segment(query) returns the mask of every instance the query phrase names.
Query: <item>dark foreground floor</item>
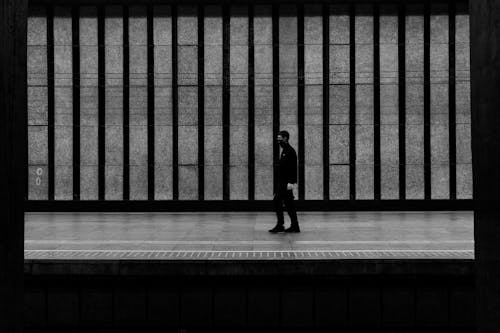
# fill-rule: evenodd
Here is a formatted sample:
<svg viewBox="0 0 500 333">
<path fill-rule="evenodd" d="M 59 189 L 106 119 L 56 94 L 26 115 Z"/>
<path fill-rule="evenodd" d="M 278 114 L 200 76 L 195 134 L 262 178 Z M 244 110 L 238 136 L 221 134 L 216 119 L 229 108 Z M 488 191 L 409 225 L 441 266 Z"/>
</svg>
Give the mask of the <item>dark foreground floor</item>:
<svg viewBox="0 0 500 333">
<path fill-rule="evenodd" d="M 343 259 L 473 259 L 473 212 L 299 212 L 299 219 L 302 230 L 301 234 L 271 234 L 266 231 L 274 225 L 275 214 L 267 212 L 249 212 L 203 213 L 26 213 L 25 259 L 114 259 L 141 260 L 147 259 L 184 260 L 249 260 L 262 259 L 266 260 Z"/>
</svg>

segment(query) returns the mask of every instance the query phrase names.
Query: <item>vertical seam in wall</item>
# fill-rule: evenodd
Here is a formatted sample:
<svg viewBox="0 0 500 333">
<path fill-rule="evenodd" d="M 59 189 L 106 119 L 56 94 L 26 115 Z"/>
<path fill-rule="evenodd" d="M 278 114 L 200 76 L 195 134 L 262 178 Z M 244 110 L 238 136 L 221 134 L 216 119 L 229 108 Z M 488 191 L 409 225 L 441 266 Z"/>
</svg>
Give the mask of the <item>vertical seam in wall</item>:
<svg viewBox="0 0 500 333">
<path fill-rule="evenodd" d="M 54 182 L 55 178 L 54 176 L 55 142 L 54 138 L 55 124 L 55 90 L 54 86 L 55 82 L 54 71 L 54 27 L 53 23 L 54 19 L 54 6 L 48 6 L 47 9 L 47 79 L 48 101 L 48 180 L 48 200 L 54 200 Z"/>
<path fill-rule="evenodd" d="M 129 172 L 130 168 L 129 153 L 129 106 L 130 86 L 129 63 L 130 59 L 129 46 L 129 8 L 127 4 L 123 8 L 123 128 L 122 126 L 123 132 L 123 200 L 130 200 L 130 177 Z"/>
<path fill-rule="evenodd" d="M 304 50 L 304 6 L 302 3 L 297 5 L 297 42 L 298 46 L 297 50 L 298 62 L 298 111 L 297 115 L 298 123 L 298 200 L 304 200 L 305 184 L 305 151 L 304 153 L 305 146 L 304 129 L 305 125 L 304 122 L 305 114 L 304 116 L 305 108 L 305 95 Z"/>
<path fill-rule="evenodd" d="M 248 5 L 248 18 L 249 22 L 248 35 L 248 106 L 248 200 L 255 200 L 255 80 L 254 36 L 254 5 Z"/>
<path fill-rule="evenodd" d="M 178 136 L 178 65 L 178 45 L 177 9 L 177 5 L 172 5 L 172 190 L 173 200 L 178 200 Z"/>
<path fill-rule="evenodd" d="M 105 19 L 104 6 L 100 5 L 98 8 L 98 200 L 105 200 L 105 58 L 104 31 Z"/>
<path fill-rule="evenodd" d="M 430 123 L 431 119 L 430 110 L 430 96 L 431 92 L 430 71 L 430 6 L 429 1 L 425 1 L 424 6 L 424 198 L 427 200 L 431 199 L 431 146 Z"/>
<path fill-rule="evenodd" d="M 399 113 L 398 115 L 399 125 L 398 129 L 399 141 L 399 200 L 406 200 L 406 77 L 405 79 L 406 63 L 405 35 L 406 27 L 406 8 L 404 3 L 399 4 L 398 15 L 398 103 Z"/>
<path fill-rule="evenodd" d="M 330 151 L 329 142 L 329 106 L 330 102 L 329 89 L 330 82 L 329 81 L 330 71 L 329 64 L 330 60 L 329 47 L 329 5 L 325 2 L 322 7 L 322 14 L 323 50 L 323 94 L 323 200 L 329 200 L 330 192 L 330 172 L 329 149 Z"/>
<path fill-rule="evenodd" d="M 449 26 L 449 73 L 448 71 L 449 79 L 448 83 L 449 85 L 449 169 L 450 199 L 454 201 L 457 197 L 456 184 L 456 66 L 455 57 L 456 53 L 455 49 L 456 45 L 455 37 L 456 29 L 456 9 L 454 1 L 449 1 Z"/>
<path fill-rule="evenodd" d="M 280 116 L 279 107 L 280 109 L 279 92 L 280 94 L 279 87 L 279 5 L 273 4 L 272 9 L 272 38 L 273 52 L 272 56 L 273 66 L 273 134 L 272 138 L 273 152 L 273 193 L 277 191 L 277 180 L 278 171 L 277 167 L 279 152 L 279 147 L 274 142 L 276 136 L 279 130 Z"/>
<path fill-rule="evenodd" d="M 198 7 L 198 200 L 204 200 L 204 123 L 204 114 L 205 110 L 204 101 L 205 96 L 204 69 L 204 8 L 201 3 Z"/>
<path fill-rule="evenodd" d="M 230 21 L 229 4 L 225 4 L 223 7 L 223 102 L 223 134 L 223 200 L 230 200 L 230 165 L 229 167 L 230 159 L 230 115 L 230 40 Z"/>
<path fill-rule="evenodd" d="M 375 200 L 381 200 L 381 148 L 380 144 L 381 132 L 381 123 L 380 119 L 381 115 L 380 104 L 380 34 L 380 12 L 378 4 L 374 4 L 374 13 L 373 17 L 374 21 L 373 43 L 374 47 L 374 196 Z"/>
<path fill-rule="evenodd" d="M 148 158 L 148 200 L 154 200 L 155 192 L 155 155 L 154 157 L 155 149 L 155 123 L 154 119 L 155 103 L 154 68 L 154 46 L 153 29 L 154 31 L 153 22 L 153 7 L 150 3 L 147 7 L 147 59 L 147 70 L 148 74 L 147 79 L 148 86 L 147 101 L 147 124 Z"/>
<path fill-rule="evenodd" d="M 350 83 L 349 88 L 350 92 L 349 105 L 349 142 L 350 170 L 349 174 L 350 200 L 356 200 L 356 185 L 355 181 L 356 173 L 356 77 L 355 54 L 356 50 L 355 45 L 355 6 L 352 2 L 349 6 L 349 17 L 350 61 Z"/>
<path fill-rule="evenodd" d="M 79 36 L 79 6 L 72 6 L 72 46 L 73 90 L 73 200 L 80 200 L 80 59 Z"/>
</svg>

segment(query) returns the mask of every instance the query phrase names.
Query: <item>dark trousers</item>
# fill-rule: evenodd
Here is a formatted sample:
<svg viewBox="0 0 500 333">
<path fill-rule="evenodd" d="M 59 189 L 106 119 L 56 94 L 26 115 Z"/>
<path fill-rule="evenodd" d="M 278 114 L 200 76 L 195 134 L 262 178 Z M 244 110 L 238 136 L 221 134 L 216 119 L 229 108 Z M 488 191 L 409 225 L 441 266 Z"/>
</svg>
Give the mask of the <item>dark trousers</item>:
<svg viewBox="0 0 500 333">
<path fill-rule="evenodd" d="M 273 200 L 275 209 L 277 216 L 277 225 L 284 225 L 283 202 L 284 202 L 286 209 L 291 220 L 291 226 L 298 226 L 298 221 L 296 211 L 293 200 L 294 200 L 293 190 L 287 190 L 286 189 L 279 190 L 274 196 Z"/>
</svg>

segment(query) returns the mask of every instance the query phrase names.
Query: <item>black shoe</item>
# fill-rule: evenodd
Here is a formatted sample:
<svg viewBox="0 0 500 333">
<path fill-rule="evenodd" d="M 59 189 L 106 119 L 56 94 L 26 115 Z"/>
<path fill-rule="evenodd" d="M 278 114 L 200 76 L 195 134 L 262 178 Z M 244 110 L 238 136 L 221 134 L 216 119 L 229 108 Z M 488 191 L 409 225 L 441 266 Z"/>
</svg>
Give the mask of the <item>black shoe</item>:
<svg viewBox="0 0 500 333">
<path fill-rule="evenodd" d="M 283 225 L 276 225 L 275 227 L 269 230 L 269 232 L 273 233 L 284 232 L 285 232 L 285 229 Z"/>
<path fill-rule="evenodd" d="M 296 226 L 292 226 L 286 229 L 285 232 L 290 233 L 299 233 L 300 231 L 300 229 L 298 225 Z"/>
</svg>

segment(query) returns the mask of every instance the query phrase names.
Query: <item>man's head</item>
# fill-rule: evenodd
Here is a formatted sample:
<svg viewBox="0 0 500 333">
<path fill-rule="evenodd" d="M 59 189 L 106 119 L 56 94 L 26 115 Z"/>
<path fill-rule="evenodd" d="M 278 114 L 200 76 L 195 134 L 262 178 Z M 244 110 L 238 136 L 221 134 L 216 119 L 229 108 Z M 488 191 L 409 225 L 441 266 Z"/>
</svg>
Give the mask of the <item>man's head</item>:
<svg viewBox="0 0 500 333">
<path fill-rule="evenodd" d="M 279 132 L 277 136 L 277 140 L 280 145 L 283 146 L 287 144 L 288 144 L 289 138 L 290 137 L 289 132 L 283 130 Z"/>
</svg>

